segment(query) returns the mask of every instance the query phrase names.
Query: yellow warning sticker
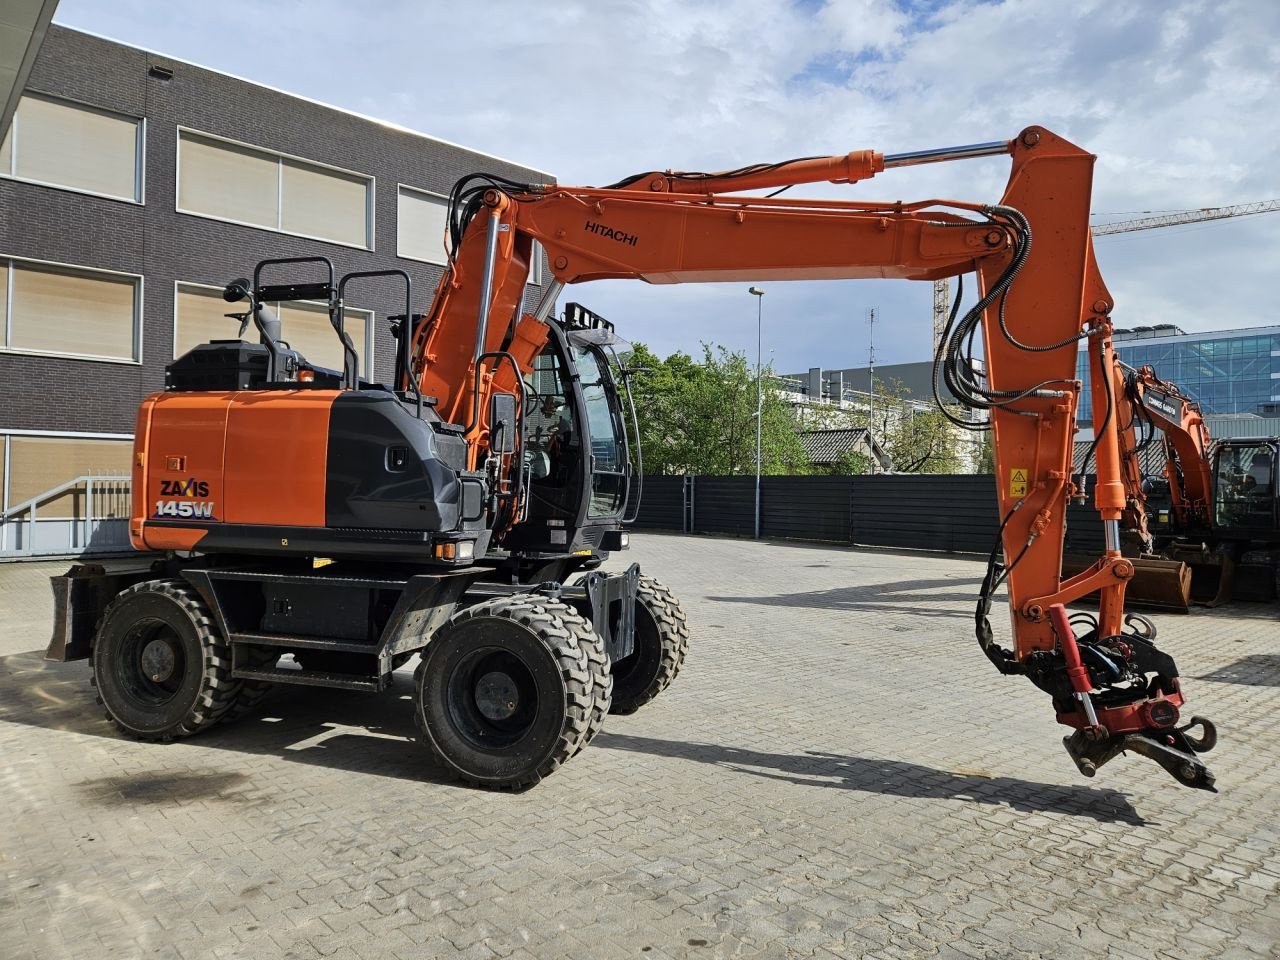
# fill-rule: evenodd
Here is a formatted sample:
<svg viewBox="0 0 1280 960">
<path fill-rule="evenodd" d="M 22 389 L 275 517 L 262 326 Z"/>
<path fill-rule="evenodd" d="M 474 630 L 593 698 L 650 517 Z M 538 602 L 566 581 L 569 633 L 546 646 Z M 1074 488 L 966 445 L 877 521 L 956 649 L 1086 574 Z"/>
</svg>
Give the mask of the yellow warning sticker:
<svg viewBox="0 0 1280 960">
<path fill-rule="evenodd" d="M 1025 468 L 1014 468 L 1010 470 L 1010 478 L 1009 495 L 1012 497 L 1026 497 L 1028 489 L 1028 470 Z"/>
</svg>

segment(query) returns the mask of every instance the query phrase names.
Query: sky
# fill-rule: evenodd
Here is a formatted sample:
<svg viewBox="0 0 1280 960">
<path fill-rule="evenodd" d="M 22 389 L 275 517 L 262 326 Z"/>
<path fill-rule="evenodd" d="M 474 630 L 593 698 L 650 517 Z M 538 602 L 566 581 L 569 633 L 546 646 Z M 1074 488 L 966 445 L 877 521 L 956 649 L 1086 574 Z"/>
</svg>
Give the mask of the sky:
<svg viewBox="0 0 1280 960">
<path fill-rule="evenodd" d="M 1042 125 L 1096 154 L 1093 208 L 1100 222 L 1168 211 L 1280 198 L 1280 2 L 1265 0 L 560 0 L 547 4 L 502 0 L 372 0 L 220 0 L 60 0 L 55 21 L 395 123 L 550 172 L 563 184 L 600 185 L 649 169 L 711 170 L 868 148 L 889 153 L 1013 138 L 1028 124 Z M 1099 238 L 1098 263 L 1116 303 L 1116 325 L 1173 323 L 1191 332 L 1279 323 L 1280 213 Z M 764 283 L 763 354 L 779 373 L 866 365 L 873 341 L 867 312 L 875 308 L 874 347 L 877 364 L 926 360 L 931 354 L 931 286 L 902 280 Z M 571 290 L 571 296 L 617 323 L 620 333 L 664 355 L 709 341 L 756 357 L 757 302 L 743 283 L 659 286 L 610 280 Z M 858 185 L 794 188 L 790 194 L 892 201 L 937 197 L 982 202 L 998 200 L 1008 173 L 1008 158 L 997 157 L 889 171 Z"/>
</svg>

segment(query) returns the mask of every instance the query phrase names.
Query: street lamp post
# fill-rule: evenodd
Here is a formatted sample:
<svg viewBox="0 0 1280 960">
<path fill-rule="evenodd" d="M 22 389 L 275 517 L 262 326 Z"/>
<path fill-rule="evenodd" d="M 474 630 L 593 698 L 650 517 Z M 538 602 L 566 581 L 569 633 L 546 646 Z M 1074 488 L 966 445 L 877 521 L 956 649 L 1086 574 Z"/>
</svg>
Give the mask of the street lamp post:
<svg viewBox="0 0 1280 960">
<path fill-rule="evenodd" d="M 759 540 L 761 531 L 761 482 L 762 438 L 762 370 L 761 366 L 762 348 L 762 299 L 765 291 L 755 286 L 749 287 L 749 293 L 757 298 L 757 370 L 756 451 L 755 503 L 754 518 L 754 537 Z"/>
</svg>

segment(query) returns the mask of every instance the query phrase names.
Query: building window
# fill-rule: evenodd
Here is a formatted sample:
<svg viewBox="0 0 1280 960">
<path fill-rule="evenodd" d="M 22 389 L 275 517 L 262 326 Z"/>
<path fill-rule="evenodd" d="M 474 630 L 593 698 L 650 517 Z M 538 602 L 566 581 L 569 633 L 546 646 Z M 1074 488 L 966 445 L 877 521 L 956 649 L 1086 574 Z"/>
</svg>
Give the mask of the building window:
<svg viewBox="0 0 1280 960">
<path fill-rule="evenodd" d="M 140 360 L 140 277 L 15 259 L 0 259 L 0 287 L 5 295 L 0 303 L 0 348 L 100 359 L 135 361 Z"/>
<path fill-rule="evenodd" d="M 133 440 L 45 436 L 15 436 L 0 436 L 0 476 L 7 478 L 4 491 L 4 507 L 8 509 L 82 476 L 130 476 Z M 48 519 L 81 517 L 83 509 L 84 489 L 78 488 L 70 490 L 54 499 L 38 504 L 37 516 Z"/>
<path fill-rule="evenodd" d="M 397 220 L 397 253 L 399 257 L 441 265 L 447 264 L 445 238 L 448 210 L 447 198 L 400 184 L 398 191 Z M 538 285 L 542 283 L 542 262 L 545 254 L 540 243 L 533 241 L 528 283 Z"/>
<path fill-rule="evenodd" d="M 177 211 L 368 249 L 373 249 L 373 179 L 363 175 L 184 130 L 179 129 Z"/>
<path fill-rule="evenodd" d="M 199 344 L 215 340 L 235 340 L 239 322 L 224 315 L 244 310 L 245 304 L 229 304 L 221 298 L 221 288 L 189 283 L 178 283 L 175 295 L 174 358 L 180 356 Z M 327 308 L 319 304 L 292 302 L 270 305 L 281 318 L 282 339 L 313 364 L 338 370 L 343 366 L 342 348 L 329 320 Z M 374 316 L 372 311 L 347 306 L 345 312 L 345 328 L 357 351 L 360 375 L 372 377 Z M 245 339 L 256 342 L 259 336 L 252 324 L 245 334 Z"/>
<path fill-rule="evenodd" d="M 141 120 L 66 102 L 25 95 L 19 103 L 10 129 L 0 147 L 0 175 L 37 183 L 138 203 L 143 201 L 142 167 L 144 126 Z"/>
<path fill-rule="evenodd" d="M 239 321 L 225 315 L 246 308 L 247 304 L 234 304 L 226 302 L 217 288 L 180 283 L 176 287 L 175 298 L 173 359 L 181 356 L 200 344 L 216 340 L 233 340 L 237 338 Z M 246 339 L 258 339 L 252 327 L 245 334 Z"/>
<path fill-rule="evenodd" d="M 398 190 L 397 225 L 397 256 L 442 265 L 447 262 L 444 242 L 448 205 L 445 198 L 401 185 Z"/>
<path fill-rule="evenodd" d="M 292 348 L 302 353 L 310 362 L 336 370 L 343 369 L 343 352 L 341 344 L 330 322 L 327 307 L 314 304 L 293 302 L 276 305 L 281 321 L 282 335 Z M 347 307 L 344 316 L 344 326 L 356 349 L 359 360 L 358 369 L 363 377 L 370 378 L 372 370 L 372 352 L 371 348 L 372 316 L 371 312 Z"/>
</svg>

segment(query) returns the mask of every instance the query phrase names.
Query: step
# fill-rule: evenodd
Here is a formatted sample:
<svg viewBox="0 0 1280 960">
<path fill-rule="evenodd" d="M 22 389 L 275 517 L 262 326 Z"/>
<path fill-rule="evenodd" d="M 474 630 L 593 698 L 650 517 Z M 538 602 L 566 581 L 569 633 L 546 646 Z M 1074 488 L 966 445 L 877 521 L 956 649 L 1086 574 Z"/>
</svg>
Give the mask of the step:
<svg viewBox="0 0 1280 960">
<path fill-rule="evenodd" d="M 326 572 L 328 568 L 322 567 L 311 572 L 291 574 L 270 573 L 254 570 L 226 570 L 214 569 L 206 571 L 210 579 L 223 580 L 238 580 L 258 582 L 268 579 L 275 583 L 294 584 L 334 584 L 349 587 L 388 589 L 403 589 L 409 578 L 352 575 Z"/>
<path fill-rule="evenodd" d="M 238 668 L 232 670 L 232 678 L 239 679 L 261 680 L 276 683 L 337 688 L 370 692 L 376 692 L 386 688 L 387 683 L 370 677 L 315 671 L 270 668 L 260 669 Z"/>
<path fill-rule="evenodd" d="M 338 652 L 361 653 L 375 656 L 379 650 L 374 644 L 340 640 L 331 638 L 303 636 L 299 635 L 257 632 L 234 632 L 228 634 L 228 640 L 234 644 L 245 644 L 303 649 L 317 649 Z"/>
</svg>

